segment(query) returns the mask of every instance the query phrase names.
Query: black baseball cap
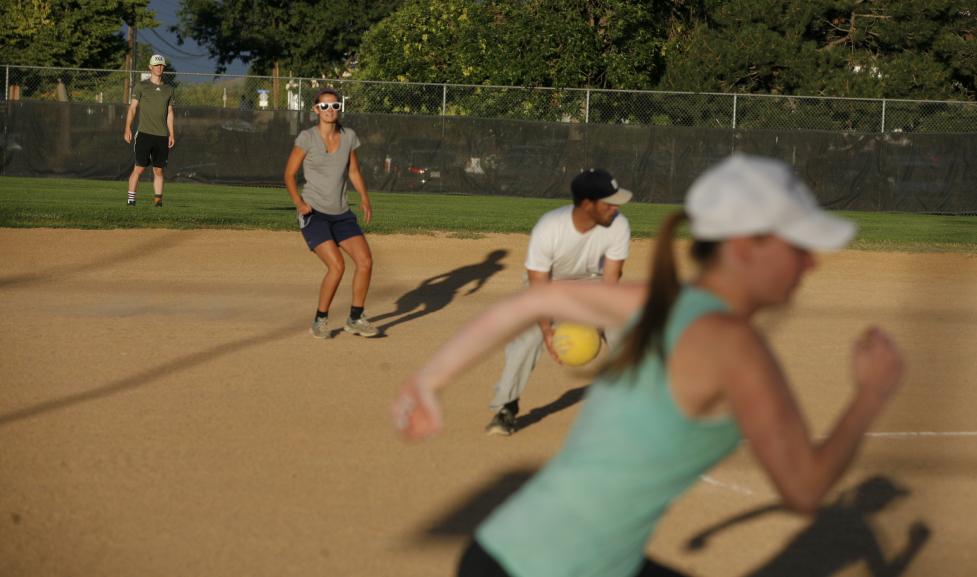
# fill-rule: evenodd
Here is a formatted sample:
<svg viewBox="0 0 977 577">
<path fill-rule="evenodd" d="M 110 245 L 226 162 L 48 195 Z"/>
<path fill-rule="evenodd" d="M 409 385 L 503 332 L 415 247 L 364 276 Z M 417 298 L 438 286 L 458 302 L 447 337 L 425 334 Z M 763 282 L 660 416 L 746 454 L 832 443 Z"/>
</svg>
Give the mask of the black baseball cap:
<svg viewBox="0 0 977 577">
<path fill-rule="evenodd" d="M 631 191 L 619 187 L 617 182 L 610 173 L 602 169 L 592 168 L 583 171 L 572 180 L 571 191 L 575 201 L 587 199 L 594 201 L 599 200 L 609 204 L 621 205 L 630 201 L 633 195 Z"/>
</svg>

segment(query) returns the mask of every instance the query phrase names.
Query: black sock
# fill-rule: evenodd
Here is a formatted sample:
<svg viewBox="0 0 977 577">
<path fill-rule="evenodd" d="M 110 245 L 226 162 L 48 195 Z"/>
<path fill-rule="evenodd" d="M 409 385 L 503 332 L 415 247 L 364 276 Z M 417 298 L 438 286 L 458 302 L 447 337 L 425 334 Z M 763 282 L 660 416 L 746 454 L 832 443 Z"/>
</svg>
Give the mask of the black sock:
<svg viewBox="0 0 977 577">
<path fill-rule="evenodd" d="M 315 316 L 315 320 L 318 320 L 322 318 L 326 318 L 328 315 L 328 311 L 325 312 L 317 310 Z"/>
<path fill-rule="evenodd" d="M 353 320 L 357 320 L 362 317 L 364 311 L 364 307 L 351 306 L 349 317 Z"/>
<path fill-rule="evenodd" d="M 504 405 L 504 408 L 508 410 L 513 416 L 518 415 L 519 411 L 519 398 L 509 402 Z"/>
</svg>

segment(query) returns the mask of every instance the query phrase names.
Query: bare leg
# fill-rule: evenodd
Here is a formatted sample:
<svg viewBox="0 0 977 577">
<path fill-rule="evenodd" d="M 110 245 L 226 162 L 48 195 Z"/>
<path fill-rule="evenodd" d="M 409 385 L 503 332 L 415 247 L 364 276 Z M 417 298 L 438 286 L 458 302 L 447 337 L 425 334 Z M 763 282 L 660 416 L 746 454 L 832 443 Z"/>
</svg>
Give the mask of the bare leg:
<svg viewBox="0 0 977 577">
<path fill-rule="evenodd" d="M 326 266 L 327 271 L 322 281 L 319 295 L 318 310 L 324 312 L 328 312 L 331 303 L 345 271 L 345 263 L 343 257 L 334 241 L 327 241 L 318 245 L 314 250 L 315 254 L 321 259 Z"/>
<path fill-rule="evenodd" d="M 161 197 L 163 193 L 164 181 L 164 177 L 163 168 L 155 167 L 153 169 L 153 184 L 154 192 L 156 197 Z"/>
<path fill-rule="evenodd" d="M 138 186 L 139 180 L 145 168 L 137 165 L 135 165 L 129 178 L 128 187 L 128 191 L 136 192 Z"/>
<path fill-rule="evenodd" d="M 342 241 L 340 245 L 353 259 L 355 268 L 352 290 L 352 306 L 364 307 L 372 276 L 372 253 L 364 235 L 359 235 Z"/>
</svg>

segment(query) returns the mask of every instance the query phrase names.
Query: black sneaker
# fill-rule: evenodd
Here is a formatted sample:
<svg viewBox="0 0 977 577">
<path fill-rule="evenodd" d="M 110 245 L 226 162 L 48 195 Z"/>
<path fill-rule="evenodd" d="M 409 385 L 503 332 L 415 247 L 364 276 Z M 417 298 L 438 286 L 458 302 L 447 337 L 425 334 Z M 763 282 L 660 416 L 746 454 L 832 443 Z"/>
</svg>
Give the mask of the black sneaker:
<svg viewBox="0 0 977 577">
<path fill-rule="evenodd" d="M 130 206 L 134 206 L 136 205 L 136 201 L 134 200 L 127 200 L 127 205 Z"/>
<path fill-rule="evenodd" d="M 163 207 L 163 198 L 158 196 L 154 198 L 154 207 Z"/>
<path fill-rule="evenodd" d="M 490 435 L 505 436 L 509 436 L 516 432 L 516 422 L 515 415 L 508 408 L 503 407 L 492 419 L 486 427 L 486 434 Z"/>
</svg>

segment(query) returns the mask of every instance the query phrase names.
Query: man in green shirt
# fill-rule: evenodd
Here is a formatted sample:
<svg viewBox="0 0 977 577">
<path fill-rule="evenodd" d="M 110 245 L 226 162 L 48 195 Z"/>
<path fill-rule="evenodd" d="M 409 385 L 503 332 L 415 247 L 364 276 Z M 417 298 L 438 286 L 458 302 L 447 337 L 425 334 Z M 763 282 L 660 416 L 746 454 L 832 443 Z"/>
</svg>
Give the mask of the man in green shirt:
<svg viewBox="0 0 977 577">
<path fill-rule="evenodd" d="M 167 164 L 169 149 L 175 145 L 174 128 L 173 87 L 163 83 L 162 76 L 166 63 L 162 55 L 154 54 L 149 61 L 150 78 L 136 84 L 127 113 L 124 134 L 125 141 L 134 145 L 135 163 L 128 184 L 128 205 L 134 206 L 136 201 L 136 192 L 141 174 L 152 161 L 153 168 L 154 206 L 162 207 L 163 188 L 164 180 L 163 171 Z M 138 110 L 138 127 L 134 138 L 131 126 Z"/>
</svg>

